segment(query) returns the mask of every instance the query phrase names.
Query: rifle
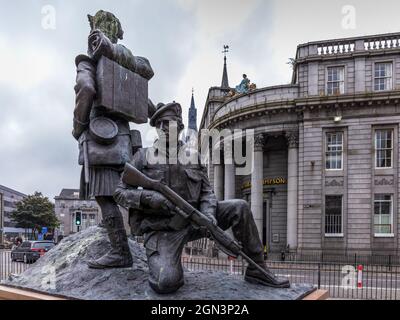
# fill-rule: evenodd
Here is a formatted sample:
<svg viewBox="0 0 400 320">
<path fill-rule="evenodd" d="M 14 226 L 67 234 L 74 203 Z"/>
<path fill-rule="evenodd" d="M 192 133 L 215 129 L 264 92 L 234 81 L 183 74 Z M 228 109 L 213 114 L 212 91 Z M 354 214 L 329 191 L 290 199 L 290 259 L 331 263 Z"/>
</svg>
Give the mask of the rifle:
<svg viewBox="0 0 400 320">
<path fill-rule="evenodd" d="M 238 256 L 242 256 L 249 264 L 256 268 L 268 278 L 274 277 L 269 272 L 264 269 L 243 252 L 240 244 L 232 238 L 229 234 L 213 223 L 212 220 L 195 208 L 165 184 L 160 181 L 149 178 L 129 163 L 126 163 L 122 177 L 122 181 L 127 184 L 134 187 L 140 187 L 159 192 L 165 196 L 169 201 L 175 205 L 174 210 L 185 219 L 189 219 L 192 224 L 199 227 L 205 227 L 210 233 L 212 237 L 219 245 L 221 250 L 230 256 L 237 258 Z"/>
</svg>

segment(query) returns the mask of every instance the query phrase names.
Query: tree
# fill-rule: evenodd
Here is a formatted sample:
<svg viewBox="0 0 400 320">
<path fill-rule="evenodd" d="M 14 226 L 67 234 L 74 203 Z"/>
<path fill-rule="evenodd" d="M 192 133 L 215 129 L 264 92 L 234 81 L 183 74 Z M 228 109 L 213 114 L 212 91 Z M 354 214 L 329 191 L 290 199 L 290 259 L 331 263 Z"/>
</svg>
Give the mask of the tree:
<svg viewBox="0 0 400 320">
<path fill-rule="evenodd" d="M 49 229 L 53 229 L 59 226 L 59 222 L 55 214 L 54 209 L 54 204 L 50 201 L 48 197 L 44 197 L 41 192 L 35 192 L 34 194 L 28 196 L 22 200 L 16 203 L 16 208 L 11 214 L 11 219 L 16 223 L 16 227 L 23 228 L 31 228 L 34 238 L 37 239 L 37 231 L 39 231 L 44 227 L 48 227 Z"/>
</svg>

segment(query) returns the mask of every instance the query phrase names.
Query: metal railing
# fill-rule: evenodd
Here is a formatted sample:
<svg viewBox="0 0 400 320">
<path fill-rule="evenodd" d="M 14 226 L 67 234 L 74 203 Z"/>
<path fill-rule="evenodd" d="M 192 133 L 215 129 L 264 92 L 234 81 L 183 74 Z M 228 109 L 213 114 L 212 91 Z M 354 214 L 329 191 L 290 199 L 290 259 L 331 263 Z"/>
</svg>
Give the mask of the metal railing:
<svg viewBox="0 0 400 320">
<path fill-rule="evenodd" d="M 371 255 L 356 253 L 339 254 L 323 252 L 291 253 L 293 252 L 276 252 L 274 253 L 268 253 L 267 259 L 273 261 L 301 262 L 314 262 L 347 264 L 358 265 L 360 264 L 365 265 L 381 265 L 390 267 L 395 266 L 400 266 L 400 255 L 391 255 L 375 254 Z"/>
<path fill-rule="evenodd" d="M 11 256 L 11 251 L 9 250 L 0 250 L 0 281 L 7 279 L 11 274 L 21 274 L 31 265 L 21 262 L 12 261 Z"/>
<path fill-rule="evenodd" d="M 318 288 L 328 290 L 331 298 L 348 299 L 400 300 L 400 266 L 376 265 L 359 265 L 340 263 L 277 261 L 266 261 L 268 268 L 278 276 L 287 277 L 291 283 L 300 283 L 311 284 Z M 245 272 L 247 264 L 242 260 L 213 259 L 198 257 L 182 257 L 183 266 L 192 271 L 200 270 L 213 271 L 219 271 L 228 273 L 235 277 L 242 277 Z"/>
</svg>

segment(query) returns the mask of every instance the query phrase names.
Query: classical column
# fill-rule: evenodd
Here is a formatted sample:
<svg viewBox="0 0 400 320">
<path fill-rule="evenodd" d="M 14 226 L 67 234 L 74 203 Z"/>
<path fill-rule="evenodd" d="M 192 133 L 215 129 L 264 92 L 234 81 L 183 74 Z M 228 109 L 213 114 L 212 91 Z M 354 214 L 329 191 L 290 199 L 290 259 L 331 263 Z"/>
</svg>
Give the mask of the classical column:
<svg viewBox="0 0 400 320">
<path fill-rule="evenodd" d="M 265 141 L 264 135 L 260 134 L 255 137 L 254 146 L 254 151 L 252 161 L 251 189 L 251 208 L 253 215 L 260 237 L 262 236 L 263 228 L 263 149 Z"/>
<path fill-rule="evenodd" d="M 212 171 L 210 170 L 213 170 L 212 159 L 212 148 L 210 143 L 209 146 L 208 151 L 208 155 L 207 172 L 209 179 L 211 176 Z"/>
<path fill-rule="evenodd" d="M 225 164 L 224 181 L 224 200 L 235 199 L 235 165 L 233 164 Z"/>
<path fill-rule="evenodd" d="M 214 192 L 218 201 L 222 201 L 224 196 L 224 184 L 223 186 L 224 180 L 224 172 L 223 165 L 221 164 L 214 164 Z"/>
<path fill-rule="evenodd" d="M 235 199 L 235 167 L 233 153 L 233 148 L 232 141 L 229 142 L 231 143 L 223 143 L 224 159 L 224 200 Z"/>
<path fill-rule="evenodd" d="M 297 234 L 298 220 L 297 210 L 298 192 L 298 130 L 292 131 L 286 133 L 286 135 L 288 146 L 288 170 L 287 193 L 287 243 L 290 249 L 297 249 L 297 240 L 298 232 Z"/>
</svg>

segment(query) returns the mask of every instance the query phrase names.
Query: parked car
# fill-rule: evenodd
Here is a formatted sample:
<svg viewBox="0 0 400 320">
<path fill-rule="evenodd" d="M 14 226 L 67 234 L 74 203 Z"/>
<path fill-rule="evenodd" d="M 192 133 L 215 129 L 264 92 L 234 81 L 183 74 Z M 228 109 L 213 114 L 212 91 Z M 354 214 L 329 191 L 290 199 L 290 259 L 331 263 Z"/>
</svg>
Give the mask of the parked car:
<svg viewBox="0 0 400 320">
<path fill-rule="evenodd" d="M 37 260 L 44 254 L 56 245 L 51 241 L 24 241 L 23 243 L 11 251 L 11 261 L 22 261 L 25 263 L 33 263 Z"/>
<path fill-rule="evenodd" d="M 8 250 L 12 248 L 13 243 L 9 241 L 5 240 L 4 240 L 3 244 L 0 244 L 0 249 Z"/>
</svg>

